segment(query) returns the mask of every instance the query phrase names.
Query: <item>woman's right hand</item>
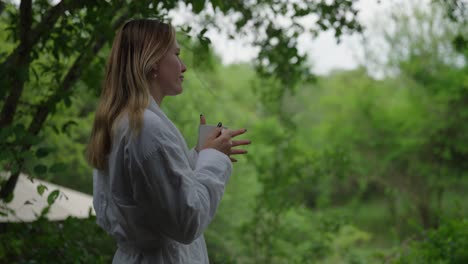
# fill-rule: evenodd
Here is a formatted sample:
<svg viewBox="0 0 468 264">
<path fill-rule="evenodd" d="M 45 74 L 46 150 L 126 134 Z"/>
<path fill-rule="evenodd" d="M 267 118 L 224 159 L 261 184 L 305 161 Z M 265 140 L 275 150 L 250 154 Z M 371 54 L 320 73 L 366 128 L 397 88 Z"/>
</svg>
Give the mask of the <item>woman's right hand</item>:
<svg viewBox="0 0 468 264">
<path fill-rule="evenodd" d="M 224 153 L 230 158 L 233 163 L 238 161 L 230 155 L 247 154 L 247 150 L 243 149 L 233 149 L 232 147 L 251 144 L 251 141 L 246 139 L 242 140 L 238 140 L 232 141 L 232 138 L 236 137 L 243 134 L 248 130 L 242 129 L 234 130 L 224 129 L 221 127 L 217 127 L 213 133 L 209 136 L 203 148 L 214 148 Z"/>
<path fill-rule="evenodd" d="M 231 137 L 232 139 L 231 131 L 227 129 L 225 129 L 221 127 L 216 127 L 216 128 L 208 137 L 202 149 L 211 148 L 213 148 L 229 156 L 231 151 L 232 144 Z"/>
</svg>

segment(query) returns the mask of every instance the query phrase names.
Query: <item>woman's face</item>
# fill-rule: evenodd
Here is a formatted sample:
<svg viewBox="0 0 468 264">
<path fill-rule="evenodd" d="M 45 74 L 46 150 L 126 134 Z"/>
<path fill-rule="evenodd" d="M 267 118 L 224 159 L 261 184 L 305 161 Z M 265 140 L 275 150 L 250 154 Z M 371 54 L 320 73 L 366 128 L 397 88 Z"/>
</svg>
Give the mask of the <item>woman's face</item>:
<svg viewBox="0 0 468 264">
<path fill-rule="evenodd" d="M 157 87 L 159 90 L 160 97 L 177 95 L 181 93 L 183 89 L 182 84 L 184 78 L 183 74 L 186 70 L 186 67 L 182 61 L 179 57 L 180 51 L 179 45 L 176 40 L 174 42 L 162 59 L 160 61 L 157 67 L 156 71 L 157 75 L 155 79 Z"/>
</svg>

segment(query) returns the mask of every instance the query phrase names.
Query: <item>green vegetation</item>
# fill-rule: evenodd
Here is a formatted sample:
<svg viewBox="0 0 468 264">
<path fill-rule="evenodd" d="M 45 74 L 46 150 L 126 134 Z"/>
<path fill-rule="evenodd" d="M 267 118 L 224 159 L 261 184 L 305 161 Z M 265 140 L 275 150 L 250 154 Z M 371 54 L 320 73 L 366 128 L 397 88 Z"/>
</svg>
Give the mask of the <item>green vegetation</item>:
<svg viewBox="0 0 468 264">
<path fill-rule="evenodd" d="M 445 7 L 434 3 L 431 10 L 414 9 L 408 14 L 397 12 L 392 18 L 396 25 L 394 31 L 380 30 L 389 48 L 385 62 L 369 61 L 367 65 L 376 65 L 387 75 L 377 80 L 364 67 L 348 71 L 335 71 L 326 76 L 317 76 L 315 80 L 301 79 L 295 89 L 286 88 L 287 74 L 280 78 L 262 74 L 255 65 L 248 64 L 223 66 L 217 57 L 205 50 L 202 64 L 196 51 L 204 48 L 199 42 L 179 36 L 183 49 L 182 56 L 188 65 L 183 95 L 164 99 L 162 107 L 186 137 L 189 146 L 195 145 L 199 114 L 203 113 L 211 125 L 221 121 L 228 127 L 249 129 L 246 137 L 252 140 L 248 155 L 239 158 L 215 219 L 205 234 L 211 263 L 468 263 L 468 207 L 466 201 L 468 186 L 468 48 L 465 38 L 468 28 L 457 16 L 447 15 Z M 97 62 L 85 71 L 67 99 L 59 102 L 40 133 L 41 140 L 31 147 L 32 153 L 47 153 L 47 155 L 24 155 L 23 172 L 88 193 L 92 192 L 91 170 L 84 161 L 84 149 L 91 126 L 98 88 L 103 71 Z M 85 220 L 69 219 L 60 223 L 51 223 L 44 220 L 28 224 L 7 224 L 0 234 L 0 263 L 40 263 L 57 261 L 87 263 L 110 263 L 116 244 L 94 224 L 94 217 Z M 24 101 L 33 103 L 44 89 L 29 90 L 24 95 Z M 369 60 L 382 54 L 380 49 L 368 47 Z M 96 60 L 105 58 L 109 49 L 105 46 Z M 37 169 L 41 164 L 48 168 L 45 172 Z M 41 87 L 32 81 L 28 85 Z M 38 77 L 37 82 L 48 81 Z"/>
<path fill-rule="evenodd" d="M 109 237 L 95 223 L 95 217 L 91 216 L 87 219 L 80 219 L 69 218 L 61 222 L 50 222 L 43 218 L 33 223 L 19 224 L 21 223 L 13 223 L 8 225 L 8 231 L 1 234 L 2 241 L 0 244 L 0 260 L 4 263 L 107 263 L 111 263 L 115 246 L 115 242 Z M 86 230 L 85 234 L 82 230 Z"/>
</svg>

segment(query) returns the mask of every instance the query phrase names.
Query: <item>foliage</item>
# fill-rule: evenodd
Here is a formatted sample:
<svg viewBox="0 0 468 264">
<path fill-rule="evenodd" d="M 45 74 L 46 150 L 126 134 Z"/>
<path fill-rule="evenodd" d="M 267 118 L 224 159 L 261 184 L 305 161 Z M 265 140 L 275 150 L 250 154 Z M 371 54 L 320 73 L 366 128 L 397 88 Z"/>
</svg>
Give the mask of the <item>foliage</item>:
<svg viewBox="0 0 468 264">
<path fill-rule="evenodd" d="M 333 176 L 322 182 L 335 180 L 334 190 L 340 190 L 340 183 L 357 191 L 346 193 L 366 196 L 384 192 L 388 200 L 388 206 L 398 230 L 403 233 L 401 215 L 411 214 L 426 228 L 437 227 L 444 202 L 444 195 L 451 192 L 460 179 L 466 177 L 466 165 L 463 161 L 468 159 L 467 144 L 467 107 L 468 90 L 466 84 L 466 65 L 463 61 L 463 55 L 450 45 L 455 26 L 444 18 L 438 9 L 413 9 L 413 13 L 403 13 L 399 7 L 392 16 L 391 22 L 394 26 L 383 29 L 384 39 L 387 44 L 382 47 L 389 47 L 388 53 L 384 55 L 387 60 L 381 67 L 393 70 L 381 81 L 372 79 L 363 69 L 350 72 L 336 73 L 334 77 L 323 82 L 319 81 L 319 91 L 320 101 L 314 101 L 321 106 L 322 112 L 312 115 L 327 122 L 311 124 L 315 138 L 322 139 L 315 145 L 323 150 L 329 148 L 330 143 L 344 151 L 344 156 L 350 158 L 345 170 L 347 176 L 345 181 Z M 304 114 L 304 118 L 298 122 L 305 123 L 310 114 Z M 380 45 L 374 54 L 382 50 Z M 307 97 L 306 91 L 302 96 Z"/>
<path fill-rule="evenodd" d="M 111 262 L 115 249 L 115 244 L 95 222 L 95 217 L 90 217 L 86 219 L 69 218 L 60 222 L 50 222 L 46 219 L 42 218 L 37 221 L 30 223 L 11 223 L 4 227 L 6 230 L 0 234 L 0 261 L 3 263 L 47 263 L 51 262 L 60 263 L 107 263 Z"/>
<path fill-rule="evenodd" d="M 466 218 L 458 220 L 454 219 L 447 222 L 442 225 L 436 230 L 431 230 L 425 234 L 421 240 L 413 241 L 408 245 L 408 248 L 403 248 L 401 256 L 397 258 L 394 262 L 399 264 L 412 263 L 436 263 L 459 264 L 468 262 L 468 251 L 466 250 L 468 247 L 468 221 Z"/>
<path fill-rule="evenodd" d="M 468 183 L 466 162 L 467 148 L 467 83 L 466 50 L 453 48 L 453 40 L 466 28 L 446 20 L 439 5 L 434 5 L 434 10 L 414 9 L 415 15 L 397 11 L 389 24 L 395 23 L 395 31 L 384 28 L 385 44 L 366 53 L 381 53 L 388 44 L 387 60 L 375 62 L 388 74 L 376 80 L 365 67 L 348 71 L 337 71 L 325 76 L 317 76 L 313 83 L 300 74 L 305 68 L 300 64 L 289 72 L 290 63 L 280 64 L 295 55 L 293 36 L 269 36 L 277 40 L 266 44 L 260 54 L 261 59 L 250 65 L 236 65 L 224 66 L 208 47 L 203 33 L 194 27 L 185 31 L 199 34 L 198 40 L 179 33 L 183 60 L 188 64 L 183 93 L 177 97 L 165 99 L 162 108 L 185 136 L 190 147 L 195 145 L 199 114 L 204 113 L 210 125 L 221 121 L 230 128 L 246 127 L 253 144 L 247 147 L 249 154 L 238 159 L 214 221 L 205 233 L 211 263 L 379 263 L 393 261 L 400 263 L 466 263 L 466 217 L 468 213 L 465 194 Z M 83 149 L 89 132 L 104 62 L 109 47 L 104 45 L 86 66 L 73 84 L 73 92 L 57 101 L 37 137 L 24 132 L 31 122 L 34 105 L 53 94 L 65 71 L 80 54 L 74 53 L 68 57 L 58 51 L 62 67 L 40 71 L 37 79 L 31 69 L 13 127 L 1 129 L 3 143 L 18 147 L 25 142 L 33 143 L 28 151 L 0 152 L 3 158 L 24 161 L 23 167 L 10 167 L 89 193 L 92 187 L 90 169 L 83 160 Z M 51 262 L 52 250 L 66 245 L 68 250 L 61 253 L 65 262 L 76 260 L 109 262 L 116 244 L 90 219 L 84 221 L 72 219 L 59 223 L 8 224 L 6 233 L 0 234 L 0 262 Z M 238 21 L 245 31 L 253 23 L 265 19 L 255 30 L 264 29 L 272 34 L 284 34 L 283 30 L 267 24 L 289 9 L 272 14 L 261 10 L 273 1 L 259 1 L 257 6 L 236 6 L 233 1 L 192 1 L 192 7 L 199 15 L 197 19 L 204 20 L 210 5 L 226 14 L 231 10 L 244 14 Z M 341 4 L 348 5 L 353 1 L 310 1 L 310 6 L 325 10 L 321 14 L 331 21 L 340 17 L 328 15 Z M 57 60 L 50 49 L 44 49 L 30 65 L 32 69 L 54 64 Z M 73 15 L 72 23 L 87 23 L 85 10 Z M 3 15 L 1 26 L 9 26 L 6 12 L 18 12 L 10 4 Z M 8 42 L 0 48 L 10 53 L 16 46 L 17 42 Z M 274 1 L 280 4 L 268 8 L 277 9 L 291 1 Z M 138 15 L 139 9 L 133 3 L 128 6 Z M 55 164 L 67 164 L 62 173 Z M 157 7 L 172 8 L 167 1 Z M 296 12 L 302 13 L 305 6 L 296 6 Z M 325 22 L 324 29 L 338 24 Z M 268 56 L 265 66 L 263 70 L 258 67 Z M 0 31 L 0 36 L 7 38 L 6 31 Z M 297 84 L 294 76 L 300 76 Z M 429 30 L 442 29 L 435 33 Z"/>
</svg>

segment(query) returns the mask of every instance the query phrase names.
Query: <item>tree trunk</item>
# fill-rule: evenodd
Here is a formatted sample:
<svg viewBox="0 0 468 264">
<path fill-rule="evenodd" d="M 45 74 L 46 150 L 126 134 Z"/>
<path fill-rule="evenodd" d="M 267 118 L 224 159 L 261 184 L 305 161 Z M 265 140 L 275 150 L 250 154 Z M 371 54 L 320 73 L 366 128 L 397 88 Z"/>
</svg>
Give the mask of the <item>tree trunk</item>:
<svg viewBox="0 0 468 264">
<path fill-rule="evenodd" d="M 0 127 L 2 128 L 11 124 L 21 95 L 24 87 L 24 83 L 28 74 L 31 54 L 30 36 L 32 23 L 32 0 L 23 0 L 20 4 L 20 18 L 19 33 L 20 43 L 17 49 L 13 52 L 12 57 L 7 58 L 2 68 L 6 69 L 4 78 L 6 78 L 6 87 L 10 89 L 10 93 L 6 99 L 0 114 Z"/>
</svg>

